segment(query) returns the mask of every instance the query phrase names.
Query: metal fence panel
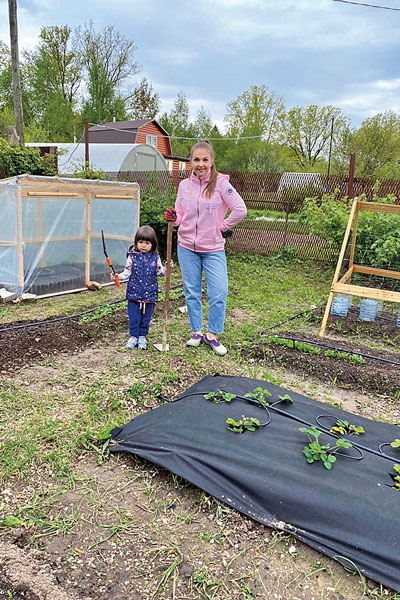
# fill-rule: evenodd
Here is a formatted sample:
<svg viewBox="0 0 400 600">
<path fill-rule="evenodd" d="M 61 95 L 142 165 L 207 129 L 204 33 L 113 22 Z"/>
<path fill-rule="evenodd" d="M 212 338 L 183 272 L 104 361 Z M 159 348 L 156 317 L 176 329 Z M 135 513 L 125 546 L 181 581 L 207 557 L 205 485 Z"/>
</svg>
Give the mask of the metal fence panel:
<svg viewBox="0 0 400 600">
<path fill-rule="evenodd" d="M 298 216 L 307 197 L 321 197 L 325 193 L 334 193 L 337 189 L 339 198 L 348 194 L 349 177 L 308 173 L 270 173 L 248 172 L 228 172 L 232 184 L 244 200 L 248 209 L 262 213 L 257 215 L 250 212 L 246 218 L 234 228 L 233 237 L 228 240 L 229 247 L 238 251 L 268 255 L 279 252 L 283 254 L 287 249 L 299 258 L 328 261 L 336 261 L 339 247 L 333 247 L 321 237 L 310 234 L 307 224 L 301 221 Z M 142 198 L 146 198 L 146 189 L 154 190 L 158 187 L 164 191 L 166 187 L 177 188 L 180 182 L 187 175 L 176 172 L 151 172 L 108 173 L 108 178 L 128 181 L 137 181 L 140 185 Z M 372 200 L 376 183 L 376 178 L 354 178 L 353 187 L 353 196 L 365 194 L 368 201 Z M 400 180 L 380 180 L 379 197 L 385 197 L 388 193 L 396 195 L 396 203 L 400 203 Z"/>
</svg>

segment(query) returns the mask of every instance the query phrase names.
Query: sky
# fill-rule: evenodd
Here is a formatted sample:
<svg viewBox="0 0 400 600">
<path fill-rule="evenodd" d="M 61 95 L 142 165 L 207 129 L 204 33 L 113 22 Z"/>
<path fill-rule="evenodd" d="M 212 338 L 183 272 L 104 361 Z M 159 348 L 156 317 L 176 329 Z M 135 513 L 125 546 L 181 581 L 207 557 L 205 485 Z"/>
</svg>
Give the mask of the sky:
<svg viewBox="0 0 400 600">
<path fill-rule="evenodd" d="M 387 110 L 392 110 L 400 113 L 400 0 L 371 0 L 371 4 L 399 9 L 395 11 L 345 3 L 333 0 L 87 0 L 62 2 L 58 0 L 17 0 L 18 10 L 19 48 L 33 49 L 37 43 L 41 26 L 68 24 L 72 29 L 92 19 L 97 31 L 110 24 L 136 45 L 136 60 L 143 67 L 132 83 L 146 76 L 161 99 L 161 112 L 170 111 L 179 92 L 183 91 L 189 103 L 191 120 L 195 118 L 198 110 L 203 106 L 210 114 L 212 119 L 222 130 L 228 104 L 253 85 L 264 85 L 283 98 L 285 106 L 332 105 L 341 109 L 356 128 L 366 118 Z M 0 0 L 0 38 L 9 45 L 8 0 Z"/>
</svg>

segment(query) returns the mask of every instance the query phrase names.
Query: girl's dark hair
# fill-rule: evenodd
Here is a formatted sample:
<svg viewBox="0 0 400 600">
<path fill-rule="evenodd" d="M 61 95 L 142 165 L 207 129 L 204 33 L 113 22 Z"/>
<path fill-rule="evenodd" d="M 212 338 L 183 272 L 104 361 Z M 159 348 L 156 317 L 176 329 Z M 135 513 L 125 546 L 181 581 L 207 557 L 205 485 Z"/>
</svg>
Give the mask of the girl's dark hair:
<svg viewBox="0 0 400 600">
<path fill-rule="evenodd" d="M 134 248 L 136 251 L 138 250 L 137 245 L 139 241 L 146 241 L 151 242 L 152 246 L 151 248 L 151 252 L 156 253 L 158 249 L 158 242 L 156 234 L 153 228 L 145 225 L 140 227 L 137 231 L 134 240 Z"/>
<path fill-rule="evenodd" d="M 193 154 L 196 150 L 201 149 L 206 150 L 210 155 L 213 163 L 211 169 L 210 178 L 205 190 L 205 194 L 209 199 L 214 191 L 216 184 L 218 173 L 215 167 L 215 163 L 214 152 L 212 146 L 206 139 L 202 139 L 191 147 L 190 158 L 192 161 Z"/>
</svg>

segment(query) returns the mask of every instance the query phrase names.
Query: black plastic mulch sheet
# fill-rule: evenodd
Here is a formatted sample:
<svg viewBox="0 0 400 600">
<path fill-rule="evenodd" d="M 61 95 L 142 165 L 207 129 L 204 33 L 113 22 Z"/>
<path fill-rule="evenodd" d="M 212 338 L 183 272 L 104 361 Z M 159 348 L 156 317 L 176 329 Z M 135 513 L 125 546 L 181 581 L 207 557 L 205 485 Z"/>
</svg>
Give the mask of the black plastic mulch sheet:
<svg viewBox="0 0 400 600">
<path fill-rule="evenodd" d="M 395 590 L 400 590 L 400 492 L 393 488 L 393 464 L 400 461 L 400 450 L 385 446 L 381 450 L 394 458 L 390 460 L 379 455 L 379 445 L 400 438 L 399 426 L 378 423 L 346 412 L 268 383 L 247 378 L 220 376 L 208 376 L 189 388 L 181 398 L 137 417 L 123 427 L 113 430 L 111 451 L 133 453 L 157 464 L 184 478 L 228 505 L 265 525 L 287 532 L 321 552 Z M 319 421 L 329 429 L 339 417 L 365 429 L 366 433 L 359 436 L 344 436 L 347 440 L 365 447 L 363 460 L 354 460 L 340 455 L 329 472 L 320 461 L 308 464 L 302 451 L 308 440 L 298 427 L 313 425 L 321 429 L 315 420 L 320 415 L 325 415 Z M 252 391 L 258 386 L 273 393 L 267 401 L 271 402 L 288 393 L 294 404 L 280 404 L 276 408 L 284 414 L 270 410 L 270 424 L 253 432 L 234 433 L 226 429 L 226 418 L 231 417 L 238 421 L 242 415 L 257 417 L 262 423 L 268 420 L 268 413 L 260 407 L 235 399 L 230 403 L 215 404 L 204 399 L 204 394 L 219 389 L 241 396 Z M 335 438 L 325 433 L 319 443 L 335 445 Z M 342 451 L 349 456 L 361 455 L 353 448 Z"/>
</svg>

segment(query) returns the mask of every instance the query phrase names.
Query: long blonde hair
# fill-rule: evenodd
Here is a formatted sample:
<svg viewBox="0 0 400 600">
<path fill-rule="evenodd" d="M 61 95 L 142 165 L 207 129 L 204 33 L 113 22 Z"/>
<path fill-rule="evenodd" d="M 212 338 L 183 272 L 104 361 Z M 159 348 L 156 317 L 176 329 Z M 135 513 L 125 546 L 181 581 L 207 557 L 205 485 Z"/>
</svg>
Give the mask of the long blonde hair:
<svg viewBox="0 0 400 600">
<path fill-rule="evenodd" d="M 214 152 L 212 146 L 206 139 L 202 139 L 192 146 L 190 154 L 190 160 L 192 160 L 193 154 L 196 150 L 201 149 L 206 150 L 210 155 L 212 160 L 212 164 L 210 178 L 205 190 L 205 194 L 209 199 L 214 191 L 216 184 L 218 173 L 215 167 L 215 163 Z"/>
</svg>

